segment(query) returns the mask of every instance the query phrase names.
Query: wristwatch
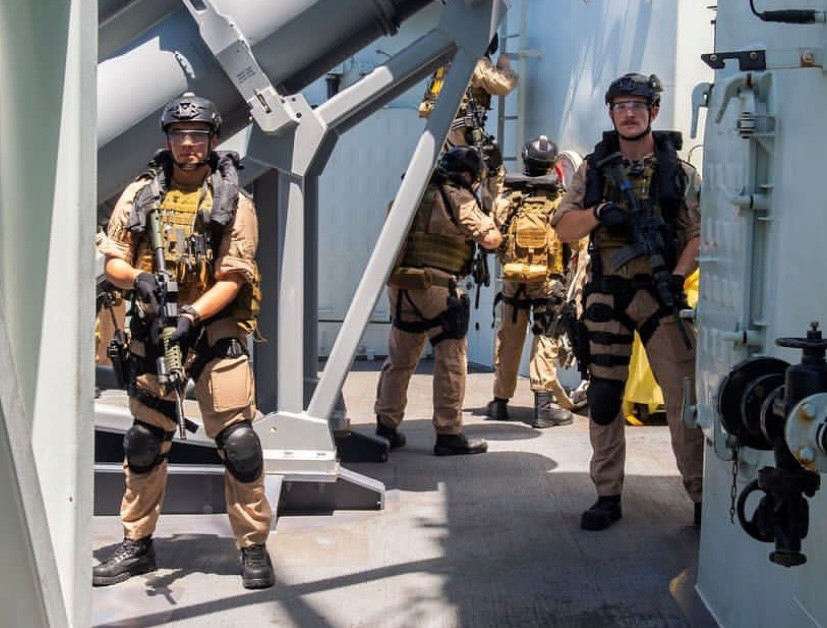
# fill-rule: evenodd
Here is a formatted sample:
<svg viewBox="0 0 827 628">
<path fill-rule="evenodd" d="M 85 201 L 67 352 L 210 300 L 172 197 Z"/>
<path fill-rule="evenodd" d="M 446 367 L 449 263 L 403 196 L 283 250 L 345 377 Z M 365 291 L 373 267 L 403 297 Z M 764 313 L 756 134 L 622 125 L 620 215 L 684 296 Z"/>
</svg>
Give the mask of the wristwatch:
<svg viewBox="0 0 827 628">
<path fill-rule="evenodd" d="M 187 304 L 180 307 L 179 311 L 181 315 L 187 315 L 192 318 L 193 326 L 197 325 L 201 322 L 201 318 L 196 309 L 191 305 Z"/>
</svg>

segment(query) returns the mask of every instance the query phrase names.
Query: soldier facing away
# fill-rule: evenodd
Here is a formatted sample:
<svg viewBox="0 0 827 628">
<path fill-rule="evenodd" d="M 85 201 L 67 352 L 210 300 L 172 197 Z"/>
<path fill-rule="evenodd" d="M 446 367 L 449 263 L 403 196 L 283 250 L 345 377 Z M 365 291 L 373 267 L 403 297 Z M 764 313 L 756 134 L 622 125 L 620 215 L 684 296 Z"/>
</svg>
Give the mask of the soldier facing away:
<svg viewBox="0 0 827 628">
<path fill-rule="evenodd" d="M 405 436 L 398 429 L 405 412 L 408 384 L 419 360 L 426 341 L 430 341 L 434 352 L 433 397 L 433 424 L 437 435 L 434 450 L 435 455 L 450 455 L 483 453 L 488 449 L 485 440 L 468 440 L 462 432 L 462 404 L 464 399 L 467 371 L 467 352 L 466 337 L 469 319 L 469 303 L 467 297 L 459 292 L 457 281 L 469 273 L 476 243 L 487 249 L 494 249 L 501 243 L 501 235 L 491 218 L 482 211 L 473 189 L 479 184 L 482 160 L 472 147 L 456 147 L 443 155 L 418 208 L 395 268 L 388 281 L 388 294 L 392 319 L 389 342 L 389 354 L 380 375 L 374 409 L 377 417 L 376 434 L 389 440 L 391 450 L 406 444 Z"/>
<path fill-rule="evenodd" d="M 612 81 L 605 96 L 614 130 L 607 133 L 578 170 L 552 222 L 563 241 L 574 241 L 589 234 L 591 261 L 584 297 L 584 317 L 589 339 L 589 374 L 590 438 L 593 449 L 590 472 L 599 499 L 581 516 L 582 529 L 602 530 L 621 518 L 621 492 L 624 478 L 625 440 L 621 403 L 629 365 L 634 330 L 638 332 L 656 378 L 663 390 L 673 450 L 685 489 L 695 506 L 695 524 L 700 524 L 702 484 L 703 440 L 701 430 L 688 428 L 680 417 L 683 378 L 695 376 L 695 340 L 693 331 L 685 329 L 676 313 L 685 302 L 684 278 L 696 268 L 699 245 L 699 178 L 693 166 L 679 160 L 680 133 L 652 131 L 651 124 L 658 116 L 661 87 L 657 77 L 631 73 Z"/>
<path fill-rule="evenodd" d="M 509 175 L 505 177 L 504 190 L 494 203 L 494 219 L 504 235 L 504 241 L 497 254 L 503 270 L 503 290 L 495 297 L 495 304 L 502 302 L 501 321 L 496 340 L 495 361 L 494 399 L 488 404 L 488 416 L 495 420 L 510 420 L 507 404 L 515 392 L 520 361 L 530 314 L 532 319 L 531 330 L 534 336 L 531 349 L 529 377 L 534 399 L 533 427 L 540 428 L 571 424 L 573 403 L 559 382 L 556 369 L 561 349 L 559 340 L 552 335 L 552 323 L 555 315 L 566 299 L 565 268 L 568 255 L 549 223 L 562 198 L 563 188 L 553 169 L 558 148 L 545 135 L 525 143 L 522 153 L 525 175 Z"/>
<path fill-rule="evenodd" d="M 214 152 L 222 119 L 213 103 L 189 92 L 165 105 L 160 123 L 167 139 L 167 148 L 156 153 L 146 170 L 127 186 L 114 209 L 99 250 L 105 255 L 105 273 L 114 286 L 132 291 L 129 352 L 122 369 L 127 375 L 129 406 L 135 421 L 124 437 L 126 489 L 120 511 L 125 540 L 105 562 L 93 568 L 93 585 L 110 585 L 156 569 L 152 537 L 160 514 L 167 478 L 167 458 L 181 413 L 180 390 L 169 384 L 174 372 L 183 383 L 192 378 L 206 434 L 215 440 L 226 467 L 225 498 L 231 527 L 241 554 L 243 585 L 247 588 L 266 588 L 274 583 L 273 567 L 265 546 L 273 514 L 264 492 L 262 445 L 251 424 L 255 415 L 254 384 L 247 354 L 247 334 L 254 331 L 258 302 L 258 274 L 255 258 L 258 240 L 257 218 L 252 200 L 238 187 L 238 154 Z M 170 367 L 172 348 L 178 350 L 177 367 Z"/>
</svg>

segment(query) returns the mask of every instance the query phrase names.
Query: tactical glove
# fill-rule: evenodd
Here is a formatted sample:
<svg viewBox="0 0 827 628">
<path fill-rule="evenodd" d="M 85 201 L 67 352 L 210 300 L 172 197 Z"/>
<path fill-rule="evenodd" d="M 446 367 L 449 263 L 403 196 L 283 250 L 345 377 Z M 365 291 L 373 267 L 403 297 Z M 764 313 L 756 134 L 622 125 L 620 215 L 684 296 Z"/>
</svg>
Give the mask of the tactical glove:
<svg viewBox="0 0 827 628">
<path fill-rule="evenodd" d="M 486 166 L 489 172 L 496 172 L 503 163 L 503 159 L 501 151 L 495 139 L 490 136 L 482 148 L 483 155 L 482 156 Z"/>
<path fill-rule="evenodd" d="M 170 337 L 170 342 L 186 345 L 194 326 L 194 324 L 190 317 L 181 315 L 183 316 L 179 316 L 176 330 Z"/>
<path fill-rule="evenodd" d="M 138 300 L 143 304 L 143 308 L 146 313 L 151 316 L 157 316 L 160 311 L 160 305 L 157 294 L 158 286 L 156 278 L 153 274 L 146 272 L 142 272 L 135 278 L 133 287 Z"/>
<path fill-rule="evenodd" d="M 613 202 L 605 202 L 598 205 L 594 208 L 594 215 L 600 224 L 604 227 L 613 235 L 619 236 L 628 234 L 629 230 L 629 216 L 627 212 Z"/>
</svg>

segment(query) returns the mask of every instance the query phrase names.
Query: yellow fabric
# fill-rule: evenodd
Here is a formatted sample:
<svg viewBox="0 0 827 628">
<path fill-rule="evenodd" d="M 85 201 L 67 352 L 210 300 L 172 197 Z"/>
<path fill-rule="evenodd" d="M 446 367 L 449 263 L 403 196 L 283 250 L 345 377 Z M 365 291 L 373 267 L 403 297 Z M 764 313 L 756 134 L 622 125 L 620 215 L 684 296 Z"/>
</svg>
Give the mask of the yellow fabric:
<svg viewBox="0 0 827 628">
<path fill-rule="evenodd" d="M 648 406 L 650 414 L 656 412 L 664 403 L 662 391 L 654 379 L 648 360 L 636 331 L 629 368 L 629 375 L 627 380 L 623 398 L 623 414 L 628 424 L 638 426 L 642 424 L 634 414 L 634 403 Z M 695 307 L 698 299 L 699 283 L 699 270 L 695 270 L 692 274 L 687 277 L 684 286 L 688 302 L 691 307 Z"/>
</svg>

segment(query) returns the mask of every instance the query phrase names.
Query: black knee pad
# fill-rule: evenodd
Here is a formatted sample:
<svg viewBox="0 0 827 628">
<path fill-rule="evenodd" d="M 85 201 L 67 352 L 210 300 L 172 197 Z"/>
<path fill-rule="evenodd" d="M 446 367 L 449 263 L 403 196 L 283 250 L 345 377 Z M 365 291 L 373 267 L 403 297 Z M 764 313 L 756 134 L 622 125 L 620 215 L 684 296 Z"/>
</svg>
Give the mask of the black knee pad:
<svg viewBox="0 0 827 628">
<path fill-rule="evenodd" d="M 249 483 L 255 481 L 259 476 L 263 467 L 262 447 L 258 436 L 249 421 L 244 421 L 232 425 L 224 429 L 216 438 L 217 446 L 224 451 L 224 464 L 229 472 L 242 483 Z"/>
<path fill-rule="evenodd" d="M 136 473 L 147 473 L 162 462 L 161 447 L 164 440 L 165 433 L 163 429 L 142 422 L 136 421 L 127 431 L 124 437 L 124 452 L 130 470 Z"/>
<path fill-rule="evenodd" d="M 600 425 L 608 425 L 617 417 L 622 405 L 622 397 L 625 386 L 623 381 L 593 377 L 590 380 L 587 396 L 589 404 L 591 419 Z"/>
</svg>

